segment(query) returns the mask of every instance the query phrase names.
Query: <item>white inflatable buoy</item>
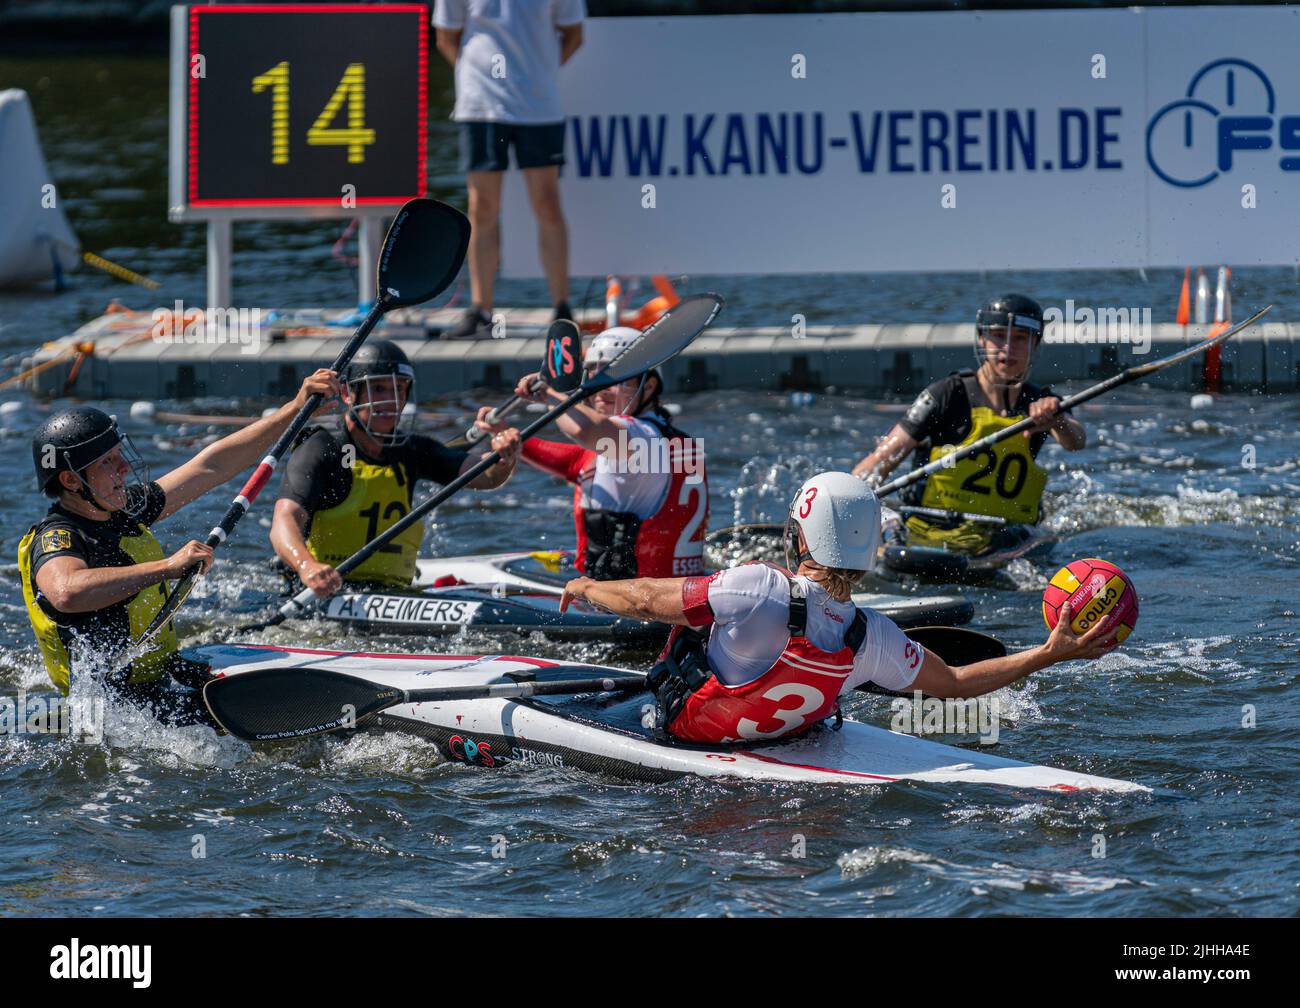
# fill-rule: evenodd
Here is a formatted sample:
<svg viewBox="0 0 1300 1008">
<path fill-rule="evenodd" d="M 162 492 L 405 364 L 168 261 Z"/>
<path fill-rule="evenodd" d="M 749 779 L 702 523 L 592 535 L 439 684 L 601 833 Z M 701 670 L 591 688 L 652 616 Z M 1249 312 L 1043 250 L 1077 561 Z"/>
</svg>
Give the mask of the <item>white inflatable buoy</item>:
<svg viewBox="0 0 1300 1008">
<path fill-rule="evenodd" d="M 0 404 L 0 416 L 7 418 L 13 417 L 24 411 L 24 404 L 18 401 L 7 401 Z"/>
<path fill-rule="evenodd" d="M 671 416 L 677 416 L 681 414 L 682 410 L 682 406 L 677 403 L 664 403 L 663 406 L 664 410 Z"/>
<path fill-rule="evenodd" d="M 261 415 L 263 418 L 271 416 L 278 412 L 278 408 L 269 407 L 263 410 Z"/>
<path fill-rule="evenodd" d="M 1214 403 L 1213 397 L 1209 394 L 1201 393 L 1192 396 L 1190 405 L 1193 410 L 1203 410 L 1212 408 Z"/>
<path fill-rule="evenodd" d="M 149 422 L 155 419 L 156 411 L 156 407 L 154 403 L 143 401 L 137 401 L 132 404 L 130 408 L 130 416 L 132 420 L 139 422 Z"/>
</svg>

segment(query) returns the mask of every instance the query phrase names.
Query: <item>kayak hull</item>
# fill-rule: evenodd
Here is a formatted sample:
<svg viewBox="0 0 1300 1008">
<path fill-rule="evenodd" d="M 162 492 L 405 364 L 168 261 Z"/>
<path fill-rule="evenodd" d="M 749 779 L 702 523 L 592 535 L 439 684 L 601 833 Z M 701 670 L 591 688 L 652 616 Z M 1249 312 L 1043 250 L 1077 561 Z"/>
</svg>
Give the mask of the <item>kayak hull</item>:
<svg viewBox="0 0 1300 1008">
<path fill-rule="evenodd" d="M 1066 791 L 1087 790 L 1129 792 L 1150 790 L 1135 783 L 1005 759 L 979 749 L 956 748 L 848 720 L 838 729 L 819 727 L 798 740 L 708 747 L 667 741 L 639 724 L 649 693 L 630 696 L 594 696 L 545 700 L 479 700 L 402 704 L 376 716 L 362 727 L 410 733 L 432 741 L 447 759 L 486 768 L 512 764 L 528 764 L 608 774 L 622 779 L 653 782 L 689 775 L 825 785 L 884 785 L 904 781 Z M 218 675 L 237 675 L 263 668 L 300 667 L 322 668 L 359 676 L 398 690 L 502 681 L 524 677 L 545 677 L 549 668 L 570 676 L 578 665 L 525 657 L 460 655 L 380 654 L 218 643 L 186 650 L 187 657 L 209 663 Z M 634 671 L 582 665 L 594 675 Z"/>
</svg>

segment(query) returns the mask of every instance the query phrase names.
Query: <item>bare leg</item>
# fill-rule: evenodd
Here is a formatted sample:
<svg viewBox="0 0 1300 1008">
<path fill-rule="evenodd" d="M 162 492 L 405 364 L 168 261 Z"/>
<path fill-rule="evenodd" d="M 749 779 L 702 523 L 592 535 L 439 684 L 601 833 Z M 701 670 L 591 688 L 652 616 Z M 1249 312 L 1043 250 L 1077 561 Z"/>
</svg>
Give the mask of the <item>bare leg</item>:
<svg viewBox="0 0 1300 1008">
<path fill-rule="evenodd" d="M 539 252 L 551 295 L 552 303 L 557 305 L 568 300 L 568 235 L 560 199 L 558 165 L 524 169 L 524 175 L 532 208 L 538 224 Z"/>
<path fill-rule="evenodd" d="M 490 317 L 493 308 L 495 280 L 500 260 L 500 228 L 499 221 L 503 172 L 484 171 L 467 173 L 469 218 L 472 228 L 468 256 L 472 302 Z"/>
</svg>

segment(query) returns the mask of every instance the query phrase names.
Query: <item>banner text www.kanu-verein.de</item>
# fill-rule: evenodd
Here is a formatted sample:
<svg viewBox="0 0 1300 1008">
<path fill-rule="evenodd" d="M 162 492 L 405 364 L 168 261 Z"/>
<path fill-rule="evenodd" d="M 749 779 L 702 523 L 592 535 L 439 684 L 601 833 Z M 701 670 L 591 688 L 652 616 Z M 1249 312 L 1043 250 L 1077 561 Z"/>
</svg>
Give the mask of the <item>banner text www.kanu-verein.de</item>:
<svg viewBox="0 0 1300 1008">
<path fill-rule="evenodd" d="M 1188 262 L 1293 263 L 1292 221 L 1300 217 L 1300 19 L 1285 8 L 1203 8 L 592 19 L 586 45 L 560 74 L 567 138 L 561 190 L 570 215 L 575 274 L 660 272 L 739 273 L 1182 265 Z M 523 183 L 507 175 L 504 261 L 510 275 L 539 275 Z"/>
</svg>

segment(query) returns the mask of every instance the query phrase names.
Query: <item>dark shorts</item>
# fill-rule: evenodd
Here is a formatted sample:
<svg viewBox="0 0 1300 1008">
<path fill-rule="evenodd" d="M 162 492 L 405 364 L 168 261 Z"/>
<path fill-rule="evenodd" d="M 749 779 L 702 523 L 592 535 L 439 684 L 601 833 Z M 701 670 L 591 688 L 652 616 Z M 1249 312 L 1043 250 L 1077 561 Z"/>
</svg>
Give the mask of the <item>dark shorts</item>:
<svg viewBox="0 0 1300 1008">
<path fill-rule="evenodd" d="M 527 125 L 482 121 L 460 122 L 460 166 L 462 171 L 506 171 L 509 165 L 508 150 L 513 145 L 516 168 L 523 169 L 564 165 L 564 123 Z"/>
</svg>

